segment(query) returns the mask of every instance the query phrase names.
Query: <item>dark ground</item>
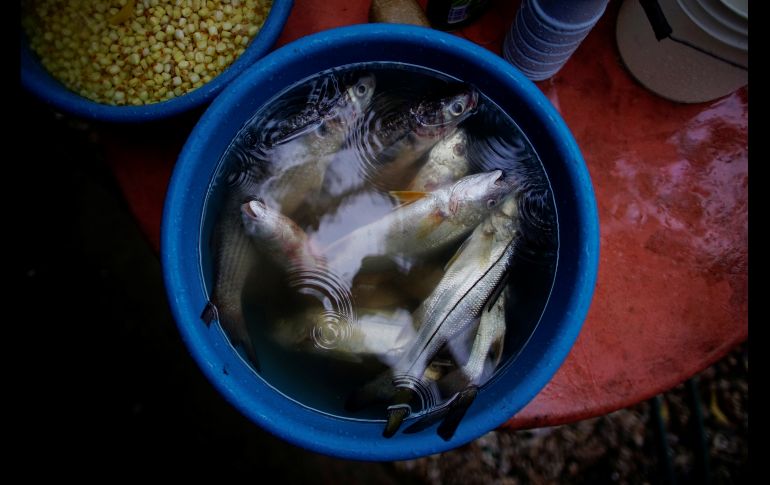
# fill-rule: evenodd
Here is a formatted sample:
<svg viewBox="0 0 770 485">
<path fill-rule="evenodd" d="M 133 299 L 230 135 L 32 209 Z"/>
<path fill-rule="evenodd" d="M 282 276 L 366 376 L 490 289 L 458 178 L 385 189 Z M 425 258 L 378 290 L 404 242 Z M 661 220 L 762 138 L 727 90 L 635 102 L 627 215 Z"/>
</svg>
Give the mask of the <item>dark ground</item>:
<svg viewBox="0 0 770 485">
<path fill-rule="evenodd" d="M 20 431 L 21 456 L 36 458 L 26 470 L 32 474 L 53 472 L 59 477 L 96 475 L 151 477 L 219 473 L 257 480 L 275 475 L 287 483 L 505 483 L 663 483 L 671 476 L 679 483 L 704 483 L 704 462 L 713 483 L 748 483 L 748 356 L 745 344 L 692 380 L 653 400 L 615 413 L 565 426 L 517 432 L 495 431 L 455 451 L 416 460 L 391 463 L 362 463 L 334 459 L 298 449 L 260 430 L 224 401 L 202 375 L 183 346 L 167 306 L 159 261 L 137 228 L 101 155 L 89 126 L 55 114 L 26 95 L 20 98 L 25 109 L 17 127 L 21 149 L 20 173 L 5 180 L 18 194 L 6 208 L 12 215 L 9 237 L 20 249 L 11 254 L 12 286 L 22 291 L 14 306 L 25 335 L 9 342 L 14 360 L 11 374 L 24 376 L 15 386 L 21 413 L 6 416 L 9 426 Z M 667 430 L 665 441 L 670 448 L 669 460 L 662 459 L 656 416 Z M 704 423 L 700 439 L 697 425 L 699 412 Z M 697 395 L 700 406 L 693 406 L 691 396 Z"/>
</svg>

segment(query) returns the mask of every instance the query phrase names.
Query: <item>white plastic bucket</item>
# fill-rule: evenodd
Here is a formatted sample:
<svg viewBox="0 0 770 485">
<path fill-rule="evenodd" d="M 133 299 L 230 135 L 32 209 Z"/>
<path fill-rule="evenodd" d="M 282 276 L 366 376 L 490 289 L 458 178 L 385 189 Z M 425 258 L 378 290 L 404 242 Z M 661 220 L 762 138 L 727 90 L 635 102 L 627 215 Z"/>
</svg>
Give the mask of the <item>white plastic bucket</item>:
<svg viewBox="0 0 770 485">
<path fill-rule="evenodd" d="M 714 2 L 706 0 L 660 0 L 659 4 L 672 31 L 672 36 L 693 45 L 684 45 L 669 38 L 657 41 L 652 26 L 638 0 L 625 0 L 618 15 L 616 31 L 616 38 L 621 58 L 632 75 L 649 90 L 665 98 L 678 102 L 693 103 L 709 101 L 731 93 L 748 83 L 748 36 L 735 31 L 725 19 L 729 11 L 731 23 L 741 22 L 748 32 L 748 20 L 730 9 L 719 10 L 720 15 L 714 17 L 705 6 L 714 7 Z M 746 42 L 739 47 L 735 46 L 742 37 Z M 726 32 L 734 42 L 725 42 Z M 712 55 L 701 52 L 693 46 L 708 52 Z"/>
</svg>

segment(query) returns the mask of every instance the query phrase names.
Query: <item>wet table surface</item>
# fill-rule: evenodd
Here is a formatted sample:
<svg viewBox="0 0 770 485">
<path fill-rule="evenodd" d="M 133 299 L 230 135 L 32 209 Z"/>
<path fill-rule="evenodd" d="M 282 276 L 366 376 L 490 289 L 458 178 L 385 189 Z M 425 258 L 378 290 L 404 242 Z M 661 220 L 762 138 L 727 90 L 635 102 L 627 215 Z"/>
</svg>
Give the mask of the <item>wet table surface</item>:
<svg viewBox="0 0 770 485">
<path fill-rule="evenodd" d="M 561 71 L 551 79 L 536 84 L 559 110 L 578 142 L 591 175 L 597 199 L 601 230 L 600 263 L 595 295 L 582 332 L 562 367 L 535 399 L 506 424 L 513 428 L 550 426 L 600 415 L 634 404 L 674 386 L 715 362 L 748 336 L 748 222 L 747 88 L 712 102 L 693 105 L 676 104 L 655 96 L 636 83 L 623 67 L 615 46 L 614 33 L 618 2 L 611 2 L 604 16 Z M 100 131 L 106 158 L 149 242 L 159 251 L 161 215 L 166 189 L 177 157 L 200 112 L 151 126 L 105 127 Z M 298 0 L 276 47 L 324 28 L 367 22 L 369 2 Z M 492 1 L 492 7 L 477 22 L 456 33 L 498 54 L 506 31 L 514 17 L 519 2 Z"/>
</svg>

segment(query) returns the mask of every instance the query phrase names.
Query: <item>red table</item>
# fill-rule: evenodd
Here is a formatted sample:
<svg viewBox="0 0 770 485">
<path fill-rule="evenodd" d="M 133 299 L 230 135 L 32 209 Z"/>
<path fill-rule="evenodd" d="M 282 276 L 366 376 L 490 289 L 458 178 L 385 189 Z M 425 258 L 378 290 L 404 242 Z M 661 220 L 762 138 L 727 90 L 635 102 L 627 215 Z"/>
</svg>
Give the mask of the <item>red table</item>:
<svg viewBox="0 0 770 485">
<path fill-rule="evenodd" d="M 577 140 L 590 171 L 597 199 L 601 226 L 601 255 L 596 293 L 584 327 L 567 360 L 544 390 L 506 425 L 515 428 L 550 426 L 600 415 L 637 403 L 680 383 L 717 360 L 748 336 L 747 296 L 748 224 L 747 88 L 714 102 L 695 105 L 676 104 L 658 97 L 636 84 L 623 67 L 615 47 L 614 32 L 618 2 L 612 2 L 606 14 L 557 76 L 537 84 L 558 109 Z M 162 207 L 167 186 L 177 155 L 196 120 L 194 116 L 175 120 L 164 129 L 140 127 L 104 129 L 102 139 L 108 161 L 134 213 L 151 243 L 158 250 Z M 326 28 L 366 22 L 369 2 L 297 0 L 278 45 Z M 503 38 L 514 17 L 519 2 L 499 1 L 476 23 L 457 33 L 499 54 Z"/>
</svg>

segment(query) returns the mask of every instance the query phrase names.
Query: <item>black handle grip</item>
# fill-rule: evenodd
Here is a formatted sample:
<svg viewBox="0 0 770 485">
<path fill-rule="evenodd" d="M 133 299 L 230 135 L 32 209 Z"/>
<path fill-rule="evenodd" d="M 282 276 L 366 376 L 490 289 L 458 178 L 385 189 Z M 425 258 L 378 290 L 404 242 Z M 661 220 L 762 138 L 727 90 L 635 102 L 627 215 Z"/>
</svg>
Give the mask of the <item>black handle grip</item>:
<svg viewBox="0 0 770 485">
<path fill-rule="evenodd" d="M 659 41 L 669 37 L 673 31 L 666 18 L 657 0 L 639 0 L 652 27 L 656 38 Z"/>
</svg>

